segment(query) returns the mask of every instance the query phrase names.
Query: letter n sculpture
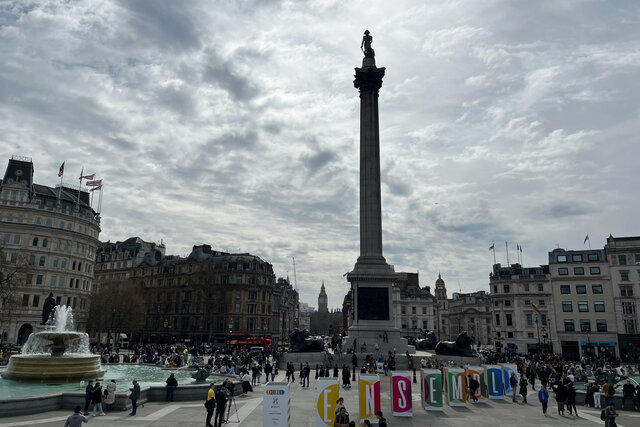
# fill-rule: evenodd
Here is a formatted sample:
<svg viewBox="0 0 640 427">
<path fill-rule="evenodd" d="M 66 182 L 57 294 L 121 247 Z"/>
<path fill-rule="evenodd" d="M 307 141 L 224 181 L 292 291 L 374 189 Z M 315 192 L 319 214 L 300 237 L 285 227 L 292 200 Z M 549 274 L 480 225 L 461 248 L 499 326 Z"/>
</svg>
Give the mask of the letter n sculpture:
<svg viewBox="0 0 640 427">
<path fill-rule="evenodd" d="M 379 375 L 368 375 L 364 374 L 360 376 L 359 385 L 359 395 L 360 423 L 364 423 L 365 418 L 372 422 L 377 421 L 375 414 L 377 411 L 381 410 L 380 389 L 380 379 Z"/>
</svg>

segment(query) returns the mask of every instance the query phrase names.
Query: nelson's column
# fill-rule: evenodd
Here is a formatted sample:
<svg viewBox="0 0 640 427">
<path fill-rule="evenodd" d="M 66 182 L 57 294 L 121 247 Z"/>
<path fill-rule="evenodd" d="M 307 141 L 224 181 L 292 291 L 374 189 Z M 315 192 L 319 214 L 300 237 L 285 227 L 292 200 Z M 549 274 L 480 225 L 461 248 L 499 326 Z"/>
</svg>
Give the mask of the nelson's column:
<svg viewBox="0 0 640 427">
<path fill-rule="evenodd" d="M 396 276 L 393 266 L 388 264 L 383 256 L 382 243 L 380 156 L 378 98 L 386 68 L 377 68 L 375 62 L 375 53 L 371 46 L 372 38 L 366 30 L 361 47 L 365 55 L 361 68 L 355 68 L 354 86 L 359 89 L 360 97 L 360 255 L 352 271 L 347 274 L 347 280 L 351 283 L 354 315 L 346 344 L 346 349 L 352 348 L 356 339 L 356 353 L 364 343 L 369 351 L 373 350 L 376 341 L 383 353 L 396 347 L 397 352 L 414 351 L 400 335 L 400 331 L 396 326 L 393 314 L 392 297 L 392 286 Z M 388 342 L 382 341 L 386 331 Z"/>
</svg>

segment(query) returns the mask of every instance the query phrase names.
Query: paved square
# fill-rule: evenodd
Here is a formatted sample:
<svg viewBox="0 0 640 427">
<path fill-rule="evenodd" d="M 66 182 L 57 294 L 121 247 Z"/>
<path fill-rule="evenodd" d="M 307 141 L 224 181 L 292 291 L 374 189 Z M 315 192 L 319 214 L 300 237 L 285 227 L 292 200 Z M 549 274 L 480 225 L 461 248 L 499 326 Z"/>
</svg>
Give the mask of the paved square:
<svg viewBox="0 0 640 427">
<path fill-rule="evenodd" d="M 599 419 L 599 410 L 578 407 L 579 417 L 557 415 L 555 403 L 551 397 L 548 415 L 544 417 L 537 399 L 537 391 L 529 391 L 528 404 L 514 403 L 507 399 L 503 401 L 492 401 L 482 404 L 470 405 L 466 408 L 453 408 L 445 406 L 443 413 L 427 413 L 420 409 L 420 392 L 416 388 L 418 384 L 413 384 L 413 398 L 414 416 L 410 418 L 386 416 L 391 426 L 455 426 L 465 427 L 471 425 L 480 427 L 501 425 L 531 427 L 562 426 L 601 426 L 605 423 Z M 138 409 L 138 415 L 134 417 L 128 416 L 128 411 L 111 412 L 101 417 L 91 417 L 87 426 L 124 426 L 147 427 L 204 426 L 206 413 L 203 404 L 205 396 L 201 402 L 148 403 L 143 407 Z M 311 379 L 311 388 L 303 389 L 297 381 L 291 385 L 291 427 L 315 427 L 315 407 L 316 397 L 315 380 Z M 262 427 L 262 386 L 254 387 L 255 391 L 246 398 L 237 397 L 230 418 L 229 426 L 238 425 L 244 427 Z M 67 411 L 56 411 L 37 415 L 0 419 L 0 427 L 32 426 L 37 427 L 63 426 L 66 418 L 71 414 Z M 345 399 L 345 404 L 353 419 L 358 419 L 358 401 L 357 386 L 347 390 L 341 389 L 341 394 Z M 389 377 L 381 376 L 382 409 L 385 415 L 390 415 L 390 384 Z M 629 427 L 640 425 L 640 412 L 622 412 L 617 421 L 619 427 Z M 284 376 L 280 375 L 276 380 L 284 380 Z"/>
</svg>

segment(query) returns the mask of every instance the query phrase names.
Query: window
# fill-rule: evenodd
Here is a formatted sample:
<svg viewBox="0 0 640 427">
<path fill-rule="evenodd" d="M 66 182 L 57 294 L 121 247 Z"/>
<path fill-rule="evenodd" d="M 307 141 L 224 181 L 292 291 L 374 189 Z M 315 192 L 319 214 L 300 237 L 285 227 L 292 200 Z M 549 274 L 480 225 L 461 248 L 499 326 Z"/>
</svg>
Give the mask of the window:
<svg viewBox="0 0 640 427">
<path fill-rule="evenodd" d="M 583 260 L 583 258 L 581 254 L 576 254 L 572 255 L 572 261 L 575 262 L 582 262 Z"/>
<path fill-rule="evenodd" d="M 566 319 L 568 320 L 564 320 L 564 324 L 565 332 L 573 332 L 575 331 L 574 320 L 570 319 Z"/>
<path fill-rule="evenodd" d="M 17 234 L 18 235 L 14 235 L 13 244 L 15 245 L 19 245 L 21 241 L 21 235 Z"/>
<path fill-rule="evenodd" d="M 598 261 L 598 254 L 590 254 L 586 256 L 589 261 Z"/>
<path fill-rule="evenodd" d="M 619 255 L 618 257 L 618 261 L 619 265 L 627 265 L 626 255 Z"/>
<path fill-rule="evenodd" d="M 514 336 L 513 332 L 509 332 L 507 333 L 508 337 L 509 338 L 514 338 Z"/>
<path fill-rule="evenodd" d="M 427 320 L 423 320 L 422 325 L 422 329 L 427 330 L 428 330 L 428 325 Z"/>
<path fill-rule="evenodd" d="M 561 294 L 571 294 L 571 292 L 570 285 L 561 285 L 560 288 Z"/>
<path fill-rule="evenodd" d="M 9 235 L 8 233 L 4 235 L 4 242 L 5 244 L 9 244 L 10 242 L 10 233 Z"/>
<path fill-rule="evenodd" d="M 584 275 L 584 267 L 574 267 L 574 274 L 577 275 Z"/>
<path fill-rule="evenodd" d="M 587 312 L 589 311 L 588 302 L 584 301 L 582 301 L 577 303 L 579 312 Z"/>
<path fill-rule="evenodd" d="M 424 306 L 422 308 L 422 314 L 425 315 L 427 314 L 427 308 L 428 307 Z M 427 327 L 423 328 L 426 329 L 426 328 Z"/>
<path fill-rule="evenodd" d="M 608 331 L 607 324 L 606 320 L 602 319 L 598 319 L 597 321 L 596 319 L 596 328 L 597 332 L 606 332 Z"/>
<path fill-rule="evenodd" d="M 27 307 L 29 304 L 29 300 L 30 296 L 28 294 L 24 294 L 23 296 L 22 305 L 23 306 Z"/>
<path fill-rule="evenodd" d="M 557 262 L 560 263 L 565 263 L 567 262 L 567 258 L 566 255 L 558 255 L 557 258 Z"/>
<path fill-rule="evenodd" d="M 542 314 L 541 317 L 541 322 L 543 326 L 546 326 L 547 324 L 547 318 L 546 314 Z"/>
<path fill-rule="evenodd" d="M 620 271 L 621 281 L 629 281 L 629 272 L 627 271 Z"/>
<path fill-rule="evenodd" d="M 74 280 L 75 279 L 71 278 L 70 277 L 69 288 L 73 288 Z"/>
<path fill-rule="evenodd" d="M 494 287 L 494 293 L 498 293 L 498 286 L 496 285 L 494 285 L 493 289 Z"/>
<path fill-rule="evenodd" d="M 529 284 L 525 284 L 523 285 L 524 289 L 524 292 L 528 292 L 530 291 L 529 286 Z"/>
<path fill-rule="evenodd" d="M 533 332 L 529 332 L 528 334 L 528 338 L 534 338 L 534 334 Z"/>
<path fill-rule="evenodd" d="M 252 300 L 256 300 L 257 298 L 257 291 L 249 291 L 249 299 Z"/>
<path fill-rule="evenodd" d="M 53 266 L 54 268 L 58 268 L 59 260 L 58 258 L 54 258 L 53 262 Z"/>
<path fill-rule="evenodd" d="M 494 301 L 494 305 L 495 307 L 499 307 L 500 303 L 500 301 L 496 301 L 498 300 Z"/>
<path fill-rule="evenodd" d="M 510 291 L 510 286 L 508 284 L 504 284 L 506 285 L 503 285 L 503 290 L 505 293 L 509 293 Z"/>
<path fill-rule="evenodd" d="M 590 274 L 595 275 L 599 275 L 600 273 L 600 267 L 590 267 Z"/>
<path fill-rule="evenodd" d="M 56 285 L 57 277 L 58 276 L 51 276 L 50 279 L 50 286 L 54 286 Z"/>
<path fill-rule="evenodd" d="M 538 303 L 539 306 L 545 306 L 546 304 L 545 300 L 539 300 Z"/>
<path fill-rule="evenodd" d="M 544 287 L 543 284 L 539 284 L 537 285 L 538 289 L 538 292 L 542 292 L 544 291 Z"/>
<path fill-rule="evenodd" d="M 531 304 L 530 300 L 525 300 L 524 302 L 524 306 L 525 305 L 527 306 Z"/>
<path fill-rule="evenodd" d="M 498 314 L 495 315 L 496 321 L 496 326 L 500 326 L 500 315 Z"/>
<path fill-rule="evenodd" d="M 620 290 L 621 296 L 626 297 L 632 297 L 633 295 L 633 286 L 631 285 L 620 285 Z"/>
<path fill-rule="evenodd" d="M 51 219 L 47 219 L 45 223 L 45 224 L 47 227 L 51 227 L 52 224 Z"/>
<path fill-rule="evenodd" d="M 240 290 L 236 290 L 235 294 L 235 298 L 238 299 L 242 298 L 241 297 L 241 292 Z"/>
<path fill-rule="evenodd" d="M 635 254 L 634 256 L 635 260 L 635 264 L 638 265 L 640 265 L 640 254 Z"/>
<path fill-rule="evenodd" d="M 635 314 L 636 310 L 635 309 L 635 303 L 632 301 L 624 301 L 622 302 L 623 314 L 628 315 L 630 315 Z"/>
<path fill-rule="evenodd" d="M 572 303 L 567 301 L 563 301 L 562 304 L 562 311 L 565 312 L 571 312 L 573 311 L 572 307 Z"/>
<path fill-rule="evenodd" d="M 46 260 L 44 256 L 41 256 L 39 259 L 39 266 L 45 266 L 45 264 Z"/>
<path fill-rule="evenodd" d="M 236 283 L 238 284 L 242 284 L 242 275 L 238 275 L 236 278 Z"/>
<path fill-rule="evenodd" d="M 32 307 L 36 307 L 36 309 L 39 305 L 39 295 L 33 295 L 32 303 Z"/>
<path fill-rule="evenodd" d="M 597 312 L 605 312 L 605 303 L 603 302 L 594 302 L 594 311 Z"/>
<path fill-rule="evenodd" d="M 512 314 L 506 314 L 506 322 L 507 326 L 512 326 Z"/>
<path fill-rule="evenodd" d="M 65 278 L 63 277 L 65 276 L 61 276 L 59 279 L 58 284 L 59 287 L 63 287 Z"/>
<path fill-rule="evenodd" d="M 42 285 L 43 281 L 43 275 L 37 275 L 36 280 L 36 285 Z"/>
<path fill-rule="evenodd" d="M 576 285 L 576 294 L 585 294 L 587 293 L 586 289 L 586 285 Z"/>
<path fill-rule="evenodd" d="M 59 225 L 60 230 L 61 229 L 64 229 L 65 227 L 65 222 L 63 221 L 61 221 Z"/>
<path fill-rule="evenodd" d="M 406 308 L 403 304 L 403 306 L 401 306 L 401 314 L 406 314 Z"/>
<path fill-rule="evenodd" d="M 581 319 L 580 322 L 580 328 L 581 332 L 591 332 L 591 328 L 590 321 L 589 319 Z"/>
<path fill-rule="evenodd" d="M 636 319 L 626 319 L 624 320 L 625 328 L 625 332 L 628 334 L 635 334 L 638 332 L 637 323 Z"/>
<path fill-rule="evenodd" d="M 533 322 L 533 319 L 532 314 L 528 313 L 530 314 L 526 314 L 526 318 L 527 326 L 532 326 Z"/>
<path fill-rule="evenodd" d="M 37 246 L 38 244 L 38 237 L 34 237 L 32 242 L 32 246 Z"/>
<path fill-rule="evenodd" d="M 412 308 L 412 314 L 416 314 L 416 308 L 414 305 Z"/>
<path fill-rule="evenodd" d="M 61 263 L 61 267 L 62 269 L 66 269 L 67 265 L 67 260 L 65 259 L 63 259 Z"/>
<path fill-rule="evenodd" d="M 558 274 L 561 275 L 568 275 L 568 268 L 559 268 L 558 270 Z"/>
<path fill-rule="evenodd" d="M 594 284 L 593 286 L 592 284 L 592 293 L 595 294 L 602 294 L 603 292 L 603 290 L 602 285 L 598 284 Z"/>
<path fill-rule="evenodd" d="M 511 305 L 511 300 L 506 300 L 504 301 L 505 307 L 510 307 Z"/>
</svg>

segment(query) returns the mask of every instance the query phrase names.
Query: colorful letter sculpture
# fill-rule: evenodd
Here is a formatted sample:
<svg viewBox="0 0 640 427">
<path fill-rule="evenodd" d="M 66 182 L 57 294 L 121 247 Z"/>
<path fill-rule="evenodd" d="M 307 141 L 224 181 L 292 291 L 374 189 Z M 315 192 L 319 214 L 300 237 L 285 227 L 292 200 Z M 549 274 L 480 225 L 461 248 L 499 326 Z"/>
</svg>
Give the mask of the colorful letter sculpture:
<svg viewBox="0 0 640 427">
<path fill-rule="evenodd" d="M 359 385 L 359 395 L 360 423 L 364 423 L 365 418 L 372 422 L 377 420 L 375 413 L 381 409 L 380 391 L 381 389 L 380 379 L 378 375 L 368 375 L 364 374 L 360 376 Z"/>
<path fill-rule="evenodd" d="M 404 417 L 409 417 L 413 416 L 412 409 L 412 404 L 411 381 L 412 377 L 410 371 L 392 371 L 391 380 L 391 399 L 393 416 Z"/>
<path fill-rule="evenodd" d="M 503 374 L 502 367 L 497 365 L 485 365 L 487 373 L 488 381 L 488 398 L 492 400 L 502 400 L 504 395 L 504 379 Z"/>
<path fill-rule="evenodd" d="M 467 394 L 467 388 L 466 373 L 464 369 L 456 368 L 446 368 L 445 371 L 446 385 L 447 393 L 446 393 L 448 404 L 451 406 L 460 406 L 467 407 L 467 402 L 466 396 Z"/>
<path fill-rule="evenodd" d="M 422 369 L 422 406 L 425 411 L 441 411 L 445 409 L 442 406 L 442 372 L 438 369 Z"/>
<path fill-rule="evenodd" d="M 504 383 L 505 395 L 510 397 L 514 396 L 514 391 L 510 384 L 510 378 L 512 373 L 514 374 L 518 384 L 519 384 L 519 375 L 517 370 L 517 366 L 514 364 L 501 364 L 503 370 L 504 376 Z M 516 396 L 519 390 L 519 385 L 516 385 L 515 391 Z"/>
<path fill-rule="evenodd" d="M 335 410 L 339 396 L 339 388 L 337 379 L 324 377 L 317 380 L 317 414 L 316 412 L 317 427 L 333 426 L 335 419 Z"/>
<path fill-rule="evenodd" d="M 266 385 L 263 397 L 263 427 L 290 427 L 290 412 L 289 405 L 290 395 L 289 384 L 285 382 L 271 382 Z"/>
<path fill-rule="evenodd" d="M 479 383 L 479 387 L 476 391 L 475 395 L 477 400 L 473 403 L 487 403 L 487 380 L 485 368 L 480 366 L 467 366 L 467 375 L 475 379 Z"/>
</svg>

